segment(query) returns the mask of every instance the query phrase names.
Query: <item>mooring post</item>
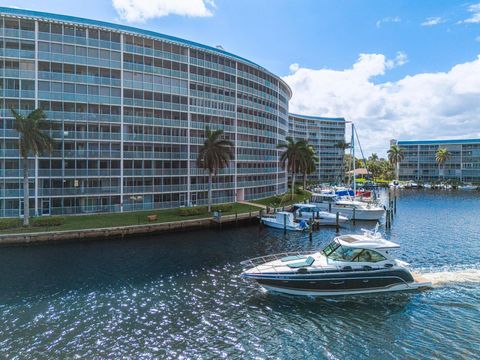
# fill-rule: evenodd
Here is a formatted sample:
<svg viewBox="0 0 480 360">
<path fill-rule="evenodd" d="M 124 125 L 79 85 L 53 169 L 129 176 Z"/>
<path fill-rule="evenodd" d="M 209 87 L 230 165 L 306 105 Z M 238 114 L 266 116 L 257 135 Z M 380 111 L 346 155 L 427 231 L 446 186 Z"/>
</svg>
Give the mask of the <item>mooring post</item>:
<svg viewBox="0 0 480 360">
<path fill-rule="evenodd" d="M 309 221 L 309 240 L 312 241 L 313 227 L 314 223 L 312 218 L 310 218 Z"/>
<path fill-rule="evenodd" d="M 394 213 L 396 216 L 397 206 L 397 197 L 395 193 L 394 200 Z"/>
<path fill-rule="evenodd" d="M 287 214 L 283 214 L 284 224 L 284 234 L 286 234 L 287 230 Z"/>
<path fill-rule="evenodd" d="M 236 210 L 235 215 L 235 224 L 239 223 L 238 222 L 238 213 Z"/>
<path fill-rule="evenodd" d="M 263 210 L 262 208 L 260 211 L 259 209 L 259 223 L 262 224 Z"/>
<path fill-rule="evenodd" d="M 336 215 L 336 232 L 339 233 L 339 213 L 337 210 Z"/>
<path fill-rule="evenodd" d="M 353 220 L 352 218 L 353 222 L 353 225 L 356 225 L 356 209 L 357 208 L 353 207 Z"/>
<path fill-rule="evenodd" d="M 332 211 L 332 205 L 330 201 L 328 205 L 329 205 L 329 210 L 328 210 L 330 214 Z"/>
</svg>

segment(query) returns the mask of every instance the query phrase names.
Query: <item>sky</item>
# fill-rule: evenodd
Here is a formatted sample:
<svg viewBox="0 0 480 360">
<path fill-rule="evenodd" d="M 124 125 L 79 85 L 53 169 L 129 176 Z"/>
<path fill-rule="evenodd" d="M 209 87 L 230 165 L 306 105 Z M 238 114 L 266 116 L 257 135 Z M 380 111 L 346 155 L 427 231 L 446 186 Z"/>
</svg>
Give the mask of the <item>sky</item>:
<svg viewBox="0 0 480 360">
<path fill-rule="evenodd" d="M 293 95 L 290 104 L 290 112 L 322 116 L 337 117 L 342 116 L 355 123 L 365 152 L 385 154 L 391 138 L 404 140 L 421 139 L 480 138 L 480 0 L 467 1 L 443 0 L 213 0 L 93 0 L 70 1 L 52 0 L 0 0 L 0 5 L 73 15 L 129 25 L 156 31 L 213 46 L 220 45 L 228 51 L 251 60 L 280 76 L 292 87 Z"/>
</svg>

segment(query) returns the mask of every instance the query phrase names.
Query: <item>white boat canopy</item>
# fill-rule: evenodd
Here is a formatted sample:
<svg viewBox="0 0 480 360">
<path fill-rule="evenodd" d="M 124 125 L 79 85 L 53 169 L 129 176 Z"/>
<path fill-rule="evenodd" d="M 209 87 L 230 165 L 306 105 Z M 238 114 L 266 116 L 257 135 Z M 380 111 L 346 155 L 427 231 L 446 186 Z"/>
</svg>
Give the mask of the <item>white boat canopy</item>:
<svg viewBox="0 0 480 360">
<path fill-rule="evenodd" d="M 353 234 L 349 235 L 343 235 L 336 238 L 339 244 L 343 246 L 370 249 L 389 249 L 400 248 L 400 245 L 380 237 L 371 236 L 363 234 Z"/>
</svg>

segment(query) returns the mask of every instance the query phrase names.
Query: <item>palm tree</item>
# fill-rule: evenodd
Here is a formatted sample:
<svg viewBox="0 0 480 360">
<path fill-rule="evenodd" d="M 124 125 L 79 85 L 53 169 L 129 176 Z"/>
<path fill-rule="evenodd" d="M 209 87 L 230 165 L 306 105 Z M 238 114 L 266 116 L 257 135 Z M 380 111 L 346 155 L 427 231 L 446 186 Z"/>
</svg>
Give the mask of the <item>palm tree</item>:
<svg viewBox="0 0 480 360">
<path fill-rule="evenodd" d="M 444 166 L 445 162 L 450 158 L 451 154 L 446 148 L 439 148 L 436 152 L 436 162 L 438 163 L 439 169 L 439 178 L 440 176 L 440 168 Z"/>
<path fill-rule="evenodd" d="M 208 211 L 211 212 L 212 190 L 212 179 L 219 169 L 226 168 L 233 157 L 232 147 L 235 145 L 231 141 L 220 138 L 224 134 L 223 130 L 210 130 L 209 126 L 206 126 L 205 131 L 205 139 L 204 144 L 200 147 L 197 159 L 197 165 L 198 167 L 208 171 L 209 176 L 208 181 Z"/>
<path fill-rule="evenodd" d="M 391 164 L 395 166 L 396 176 L 397 181 L 399 178 L 399 165 L 400 163 L 404 158 L 403 150 L 397 145 L 392 145 L 388 151 L 387 150 L 388 155 L 388 159 Z"/>
<path fill-rule="evenodd" d="M 345 151 L 346 149 L 350 148 L 351 144 L 346 142 L 345 140 L 339 140 L 336 145 L 336 147 Z"/>
<path fill-rule="evenodd" d="M 287 163 L 288 169 L 292 174 L 291 193 L 291 198 L 294 199 L 295 175 L 298 170 L 303 157 L 305 153 L 305 149 L 307 148 L 307 143 L 303 140 L 295 140 L 289 136 L 285 138 L 287 142 L 284 144 L 278 144 L 277 148 L 281 149 L 285 149 L 280 157 L 280 161 L 284 167 Z"/>
<path fill-rule="evenodd" d="M 29 226 L 29 179 L 28 175 L 29 169 L 29 165 L 28 158 L 29 154 L 36 156 L 45 152 L 51 152 L 53 145 L 53 139 L 43 131 L 47 129 L 46 116 L 42 108 L 38 108 L 31 112 L 25 117 L 20 114 L 13 109 L 11 111 L 15 119 L 14 126 L 15 130 L 19 133 L 19 148 L 23 163 L 23 187 L 24 197 L 23 226 Z"/>
<path fill-rule="evenodd" d="M 317 163 L 319 159 L 313 147 L 307 144 L 307 146 L 303 150 L 304 152 L 302 158 L 299 163 L 299 170 L 303 175 L 303 186 L 304 190 L 306 189 L 307 175 L 315 172 L 317 167 Z"/>
</svg>

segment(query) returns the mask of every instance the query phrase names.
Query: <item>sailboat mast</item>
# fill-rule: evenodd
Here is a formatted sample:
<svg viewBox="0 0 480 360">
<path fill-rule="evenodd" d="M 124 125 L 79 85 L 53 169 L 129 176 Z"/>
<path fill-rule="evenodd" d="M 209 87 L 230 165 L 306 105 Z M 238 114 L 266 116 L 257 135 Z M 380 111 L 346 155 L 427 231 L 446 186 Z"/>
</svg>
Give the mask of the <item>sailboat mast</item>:
<svg viewBox="0 0 480 360">
<path fill-rule="evenodd" d="M 355 141 L 354 130 L 354 123 L 352 122 L 351 126 L 352 136 L 351 140 L 352 152 L 353 170 L 353 186 L 354 198 L 356 195 L 356 181 L 355 172 L 356 168 L 355 153 L 355 146 L 354 139 Z"/>
</svg>

